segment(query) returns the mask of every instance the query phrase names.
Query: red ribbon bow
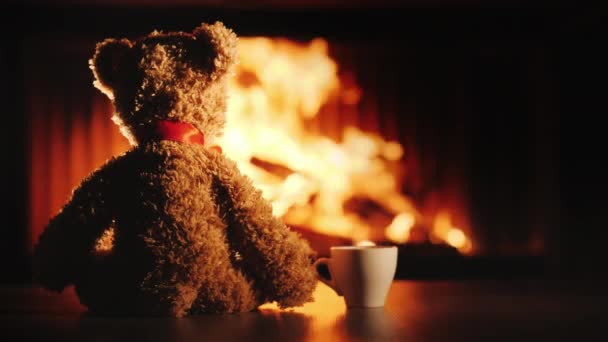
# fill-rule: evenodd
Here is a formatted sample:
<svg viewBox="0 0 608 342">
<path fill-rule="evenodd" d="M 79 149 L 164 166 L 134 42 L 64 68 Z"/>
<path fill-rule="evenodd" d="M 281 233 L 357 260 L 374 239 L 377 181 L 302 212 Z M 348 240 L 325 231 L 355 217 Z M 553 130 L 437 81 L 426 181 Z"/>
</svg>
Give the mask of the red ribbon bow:
<svg viewBox="0 0 608 342">
<path fill-rule="evenodd" d="M 145 129 L 145 134 L 140 135 L 147 140 L 167 140 L 179 142 L 196 144 L 204 146 L 204 134 L 197 128 L 193 125 L 189 123 L 179 121 L 159 120 L 155 124 L 152 129 L 148 128 Z M 220 153 L 222 152 L 221 146 L 216 145 L 208 147 L 211 149 Z"/>
</svg>

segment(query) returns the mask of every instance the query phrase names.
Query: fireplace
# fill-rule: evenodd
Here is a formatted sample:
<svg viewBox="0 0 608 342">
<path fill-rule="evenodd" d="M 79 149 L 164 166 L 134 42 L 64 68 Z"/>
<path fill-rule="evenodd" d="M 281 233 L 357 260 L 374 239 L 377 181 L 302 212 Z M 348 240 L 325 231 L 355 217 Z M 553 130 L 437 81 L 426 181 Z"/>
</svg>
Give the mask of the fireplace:
<svg viewBox="0 0 608 342">
<path fill-rule="evenodd" d="M 495 12 L 416 9 L 328 10 L 289 8 L 258 10 L 238 8 L 142 7 L 135 5 L 118 10 L 112 7 L 43 7 L 21 8 L 32 24 L 15 44 L 23 69 L 13 76 L 23 85 L 24 139 L 24 227 L 20 237 L 26 258 L 47 220 L 60 208 L 83 176 L 129 146 L 110 119 L 113 107 L 92 85 L 92 77 L 87 67 L 95 42 L 106 37 L 133 37 L 155 29 L 188 30 L 205 20 L 222 20 L 242 37 L 240 48 L 242 60 L 233 82 L 224 149 L 273 203 L 273 210 L 324 255 L 332 244 L 370 243 L 398 245 L 404 257 L 401 266 L 416 269 L 405 276 L 440 275 L 505 269 L 543 272 L 546 258 L 555 252 L 559 183 L 557 171 L 558 121 L 553 114 L 554 96 L 553 73 L 545 61 L 553 55 L 550 47 L 543 45 L 542 33 L 530 37 L 528 32 L 536 32 L 538 22 L 523 15 L 516 18 L 520 28 L 513 28 Z M 427 27 L 427 20 L 438 23 L 438 27 Z M 464 16 L 470 25 L 460 24 Z"/>
</svg>

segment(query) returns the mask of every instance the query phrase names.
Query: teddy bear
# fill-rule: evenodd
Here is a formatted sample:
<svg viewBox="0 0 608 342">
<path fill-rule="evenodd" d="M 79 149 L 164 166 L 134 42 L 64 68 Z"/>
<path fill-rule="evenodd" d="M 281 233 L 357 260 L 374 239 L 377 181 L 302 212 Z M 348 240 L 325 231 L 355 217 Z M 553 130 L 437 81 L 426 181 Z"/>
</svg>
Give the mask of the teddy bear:
<svg viewBox="0 0 608 342">
<path fill-rule="evenodd" d="M 116 111 L 112 119 L 133 145 L 127 152 L 111 159 L 84 179 L 58 214 L 51 219 L 35 245 L 33 260 L 35 280 L 48 290 L 61 291 L 72 283 L 80 300 L 91 312 L 110 314 L 136 314 L 180 317 L 200 313 L 234 313 L 254 310 L 263 303 L 275 302 L 282 308 L 299 306 L 311 300 L 316 281 L 313 265 L 315 253 L 304 239 L 273 215 L 271 206 L 252 183 L 214 143 L 222 135 L 227 101 L 227 80 L 237 59 L 237 35 L 220 22 L 212 24 L 203 23 L 191 33 L 155 31 L 136 40 L 122 39 L 107 39 L 97 44 L 95 52 L 89 63 L 95 78 L 94 86 L 110 98 Z"/>
</svg>

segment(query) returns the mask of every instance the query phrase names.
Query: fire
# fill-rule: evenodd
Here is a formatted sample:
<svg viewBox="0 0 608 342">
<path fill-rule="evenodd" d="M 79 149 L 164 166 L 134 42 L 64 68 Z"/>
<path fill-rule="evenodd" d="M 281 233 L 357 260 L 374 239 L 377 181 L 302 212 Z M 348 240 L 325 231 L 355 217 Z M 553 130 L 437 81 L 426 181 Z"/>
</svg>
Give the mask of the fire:
<svg viewBox="0 0 608 342">
<path fill-rule="evenodd" d="M 342 90 L 336 63 L 329 57 L 327 42 L 319 38 L 307 44 L 298 44 L 284 39 L 246 38 L 240 41 L 239 49 L 241 61 L 230 86 L 230 98 L 225 135 L 221 143 L 227 155 L 237 161 L 242 171 L 249 176 L 273 205 L 274 214 L 284 217 L 288 224 L 310 227 L 320 232 L 361 240 L 370 238 L 370 224 L 344 209 L 345 202 L 355 196 L 373 199 L 394 215 L 405 212 L 417 213 L 409 200 L 397 192 L 395 176 L 388 170 L 386 161 L 397 161 L 403 156 L 403 148 L 398 143 L 387 141 L 376 135 L 365 133 L 355 127 L 345 127 L 342 133 L 342 141 L 338 143 L 325 136 L 310 132 L 306 127 L 306 121 L 315 117 L 332 96 L 340 95 Z M 358 101 L 358 90 L 349 89 L 342 98 L 351 103 Z"/>
<path fill-rule="evenodd" d="M 453 226 L 449 213 L 445 212 L 441 212 L 435 217 L 434 221 L 432 234 L 434 238 L 443 241 L 456 248 L 467 255 L 472 249 L 472 244 L 461 229 Z"/>
<path fill-rule="evenodd" d="M 412 228 L 415 222 L 414 216 L 409 213 L 402 213 L 394 217 L 392 222 L 387 228 L 385 234 L 388 239 L 395 242 L 399 243 L 403 243 L 408 241 L 411 228 Z"/>
<path fill-rule="evenodd" d="M 237 162 L 242 172 L 249 176 L 267 199 L 272 202 L 274 214 L 283 217 L 287 224 L 310 228 L 318 232 L 350 238 L 355 242 L 383 238 L 400 243 L 410 240 L 410 232 L 416 224 L 427 221 L 409 198 L 398 191 L 398 178 L 388 165 L 402 159 L 405 150 L 399 143 L 386 140 L 377 134 L 367 133 L 355 127 L 343 127 L 341 141 L 335 141 L 310 129 L 309 124 L 319 113 L 324 104 L 335 98 L 352 105 L 358 103 L 361 92 L 357 87 L 346 87 L 339 78 L 337 63 L 328 55 L 328 43 L 322 39 L 316 39 L 308 43 L 296 43 L 287 39 L 241 38 L 239 45 L 240 62 L 230 83 L 230 95 L 225 133 L 220 143 L 228 156 Z M 464 252 L 472 244 L 462 230 L 451 226 L 446 230 L 440 218 L 438 227 L 436 220 L 432 236 Z M 347 210 L 348 202 L 371 203 L 389 218 L 375 222 L 362 216 L 355 210 Z M 382 232 L 378 237 L 378 224 Z"/>
</svg>

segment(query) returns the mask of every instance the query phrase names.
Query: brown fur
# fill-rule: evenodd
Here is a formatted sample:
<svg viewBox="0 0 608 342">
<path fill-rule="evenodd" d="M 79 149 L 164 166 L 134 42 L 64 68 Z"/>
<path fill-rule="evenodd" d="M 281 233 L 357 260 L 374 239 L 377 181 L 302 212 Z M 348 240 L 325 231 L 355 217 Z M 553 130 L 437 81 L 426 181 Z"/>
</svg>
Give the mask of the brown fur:
<svg viewBox="0 0 608 342">
<path fill-rule="evenodd" d="M 220 136 L 222 130 L 226 105 L 226 78 L 236 58 L 236 35 L 220 23 L 212 25 L 203 24 L 192 33 L 154 33 L 136 41 L 108 39 L 98 45 L 91 64 L 96 80 L 95 85 L 113 100 L 117 111 L 113 119 L 121 126 L 121 130 L 136 146 L 123 155 L 112 159 L 85 179 L 59 214 L 52 219 L 41 236 L 35 249 L 34 262 L 36 279 L 47 288 L 58 291 L 73 283 L 82 302 L 95 312 L 118 314 L 147 314 L 180 316 L 197 313 L 219 313 L 249 311 L 266 302 L 277 301 L 281 307 L 297 306 L 309 301 L 316 282 L 311 264 L 314 254 L 306 242 L 272 215 L 271 207 L 247 178 L 240 173 L 235 163 L 219 153 L 208 150 L 199 145 L 168 141 L 144 141 L 136 134 L 158 120 L 176 120 L 194 124 L 207 138 Z M 105 252 L 96 251 L 94 247 L 99 238 L 111 227 L 114 231 L 113 249 Z"/>
</svg>

